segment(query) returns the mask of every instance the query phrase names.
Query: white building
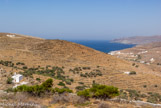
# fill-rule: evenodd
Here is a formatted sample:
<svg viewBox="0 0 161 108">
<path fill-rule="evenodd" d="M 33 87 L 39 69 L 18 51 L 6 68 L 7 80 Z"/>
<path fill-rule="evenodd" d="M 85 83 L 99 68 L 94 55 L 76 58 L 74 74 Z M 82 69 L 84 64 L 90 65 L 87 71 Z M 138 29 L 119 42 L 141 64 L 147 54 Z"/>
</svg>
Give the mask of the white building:
<svg viewBox="0 0 161 108">
<path fill-rule="evenodd" d="M 16 36 L 14 35 L 8 34 L 5 36 L 11 37 L 11 38 Z"/>
<path fill-rule="evenodd" d="M 145 61 L 140 61 L 140 63 L 145 63 Z"/>
<path fill-rule="evenodd" d="M 23 78 L 24 77 L 20 74 L 16 74 L 16 72 L 14 76 L 12 76 L 14 84 L 15 83 L 19 83 Z"/>
<path fill-rule="evenodd" d="M 130 72 L 124 72 L 124 74 L 128 74 L 129 76 Z"/>
<path fill-rule="evenodd" d="M 155 61 L 153 57 L 152 59 L 151 57 L 150 62 L 154 62 Z"/>
</svg>

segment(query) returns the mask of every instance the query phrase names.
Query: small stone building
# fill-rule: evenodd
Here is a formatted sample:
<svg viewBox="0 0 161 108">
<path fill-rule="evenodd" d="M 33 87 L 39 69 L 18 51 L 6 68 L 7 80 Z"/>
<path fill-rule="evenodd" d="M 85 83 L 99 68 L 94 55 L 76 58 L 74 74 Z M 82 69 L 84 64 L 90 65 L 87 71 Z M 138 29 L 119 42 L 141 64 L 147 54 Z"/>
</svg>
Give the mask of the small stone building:
<svg viewBox="0 0 161 108">
<path fill-rule="evenodd" d="M 14 73 L 16 74 L 13 76 L 12 75 L 13 81 L 14 83 L 18 83 L 23 79 L 23 75 L 19 74 Z"/>
</svg>

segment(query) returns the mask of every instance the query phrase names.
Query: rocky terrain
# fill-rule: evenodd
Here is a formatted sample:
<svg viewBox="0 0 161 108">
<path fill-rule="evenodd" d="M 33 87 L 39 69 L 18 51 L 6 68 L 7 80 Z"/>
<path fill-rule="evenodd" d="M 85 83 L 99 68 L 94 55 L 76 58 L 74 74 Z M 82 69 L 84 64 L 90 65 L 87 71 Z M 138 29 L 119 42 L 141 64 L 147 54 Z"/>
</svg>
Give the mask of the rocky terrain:
<svg viewBox="0 0 161 108">
<path fill-rule="evenodd" d="M 153 93 L 161 93 L 161 87 L 160 80 L 161 76 L 159 68 L 156 69 L 147 65 L 143 64 L 139 62 L 131 61 L 124 60 L 96 50 L 74 43 L 62 40 L 49 40 L 28 36 L 21 35 L 17 34 L 7 33 L 0 33 L 0 66 L 2 71 L 0 71 L 0 90 L 4 90 L 9 89 L 17 84 L 6 84 L 7 78 L 11 77 L 15 72 L 24 75 L 23 81 L 27 82 L 29 86 L 30 85 L 40 84 L 46 80 L 51 77 L 54 81 L 52 86 L 61 88 L 64 86 L 69 88 L 75 92 L 80 89 L 91 87 L 92 84 L 95 83 L 106 85 L 111 85 L 119 88 L 123 94 L 121 96 L 126 99 L 132 99 L 137 100 L 136 97 L 143 101 L 148 101 L 153 102 L 149 99 Z M 51 100 L 52 99 L 46 99 L 46 101 L 42 101 L 41 99 L 35 99 L 32 97 L 28 97 L 43 103 L 40 103 L 48 106 Z M 133 105 L 127 103 L 127 107 L 131 108 Z M 118 103 L 118 106 L 124 108 L 123 104 Z M 128 98 L 132 92 L 135 96 Z M 141 94 L 145 94 L 147 98 L 141 96 Z M 155 99 L 155 103 L 160 103 L 157 97 L 157 102 Z M 91 104 L 87 104 L 88 106 L 93 105 Z M 116 105 L 112 107 L 117 107 Z"/>
<path fill-rule="evenodd" d="M 127 44 L 143 44 L 155 42 L 160 42 L 161 40 L 161 36 L 159 35 L 155 36 L 138 36 L 123 38 L 117 39 L 110 41 L 113 42 Z"/>
</svg>

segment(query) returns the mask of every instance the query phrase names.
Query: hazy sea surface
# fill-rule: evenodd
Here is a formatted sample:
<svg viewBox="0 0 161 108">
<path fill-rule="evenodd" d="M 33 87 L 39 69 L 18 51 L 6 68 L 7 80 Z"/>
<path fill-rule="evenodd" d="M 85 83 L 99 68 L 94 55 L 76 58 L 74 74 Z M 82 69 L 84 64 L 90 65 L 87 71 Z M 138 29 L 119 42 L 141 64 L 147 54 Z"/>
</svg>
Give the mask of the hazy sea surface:
<svg viewBox="0 0 161 108">
<path fill-rule="evenodd" d="M 69 41 L 84 45 L 85 46 L 90 47 L 99 51 L 101 51 L 107 53 L 111 51 L 121 50 L 124 49 L 133 47 L 136 45 L 128 44 L 114 43 L 109 42 L 111 41 L 103 40 L 69 40 Z"/>
</svg>

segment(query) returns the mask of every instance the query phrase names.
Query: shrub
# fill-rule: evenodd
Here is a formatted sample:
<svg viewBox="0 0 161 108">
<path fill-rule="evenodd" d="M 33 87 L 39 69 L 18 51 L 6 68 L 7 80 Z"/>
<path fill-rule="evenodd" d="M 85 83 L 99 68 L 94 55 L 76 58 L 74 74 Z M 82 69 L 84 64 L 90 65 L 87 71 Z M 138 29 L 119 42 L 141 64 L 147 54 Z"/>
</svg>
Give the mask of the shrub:
<svg viewBox="0 0 161 108">
<path fill-rule="evenodd" d="M 23 66 L 23 69 L 27 69 L 27 66 Z"/>
<path fill-rule="evenodd" d="M 154 85 L 154 87 L 158 87 L 158 85 Z"/>
<path fill-rule="evenodd" d="M 88 67 L 82 67 L 83 70 L 90 70 L 92 68 Z"/>
<path fill-rule="evenodd" d="M 93 96 L 90 94 L 90 89 L 85 89 L 85 90 L 77 92 L 77 95 L 80 96 L 81 96 L 87 99 Z"/>
<path fill-rule="evenodd" d="M 64 82 L 68 85 L 71 85 L 71 82 L 67 80 L 67 81 Z"/>
<path fill-rule="evenodd" d="M 38 81 L 42 80 L 40 78 L 36 78 L 37 82 Z"/>
<path fill-rule="evenodd" d="M 157 65 L 161 65 L 161 63 L 157 63 Z"/>
<path fill-rule="evenodd" d="M 58 82 L 60 83 L 57 85 L 64 86 L 66 85 L 62 82 Z"/>
<path fill-rule="evenodd" d="M 53 80 L 51 79 L 47 79 L 46 81 L 42 83 L 42 85 L 45 89 L 49 89 L 52 88 L 53 84 Z"/>
<path fill-rule="evenodd" d="M 135 66 L 135 63 L 133 63 L 132 66 Z"/>
<path fill-rule="evenodd" d="M 135 71 L 132 71 L 128 74 L 133 75 L 137 74 L 136 73 Z"/>
<path fill-rule="evenodd" d="M 138 65 L 134 66 L 137 68 L 140 66 Z"/>
<path fill-rule="evenodd" d="M 9 77 L 8 76 L 6 83 L 8 84 L 12 84 L 13 78 Z"/>
<path fill-rule="evenodd" d="M 100 85 L 96 84 L 95 86 L 94 84 L 92 88 L 90 88 L 91 93 L 92 91 L 93 93 L 93 97 L 100 98 L 105 98 L 103 99 L 107 98 L 111 98 L 119 95 L 119 93 L 118 88 L 112 86 Z"/>
<path fill-rule="evenodd" d="M 84 91 L 79 91 L 77 94 L 80 96 L 82 96 L 86 98 L 92 97 L 97 98 L 103 98 L 101 99 L 111 98 L 119 95 L 119 93 L 118 88 L 111 86 L 109 86 L 96 84 L 91 87 L 93 88 L 82 90 Z"/>
<path fill-rule="evenodd" d="M 144 88 L 148 87 L 146 86 L 148 85 L 143 85 Z"/>
<path fill-rule="evenodd" d="M 74 92 L 68 88 L 60 88 L 62 89 L 58 88 L 55 88 L 55 92 L 59 93 L 60 94 L 61 94 L 65 92 L 70 93 Z"/>
</svg>

